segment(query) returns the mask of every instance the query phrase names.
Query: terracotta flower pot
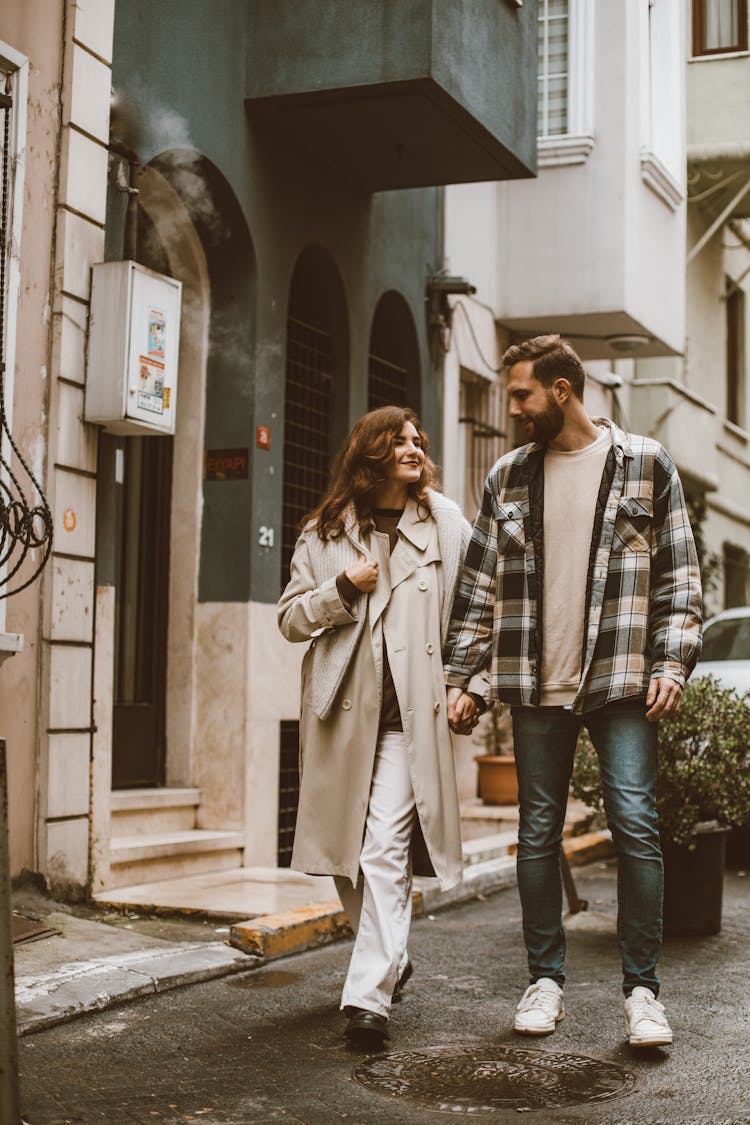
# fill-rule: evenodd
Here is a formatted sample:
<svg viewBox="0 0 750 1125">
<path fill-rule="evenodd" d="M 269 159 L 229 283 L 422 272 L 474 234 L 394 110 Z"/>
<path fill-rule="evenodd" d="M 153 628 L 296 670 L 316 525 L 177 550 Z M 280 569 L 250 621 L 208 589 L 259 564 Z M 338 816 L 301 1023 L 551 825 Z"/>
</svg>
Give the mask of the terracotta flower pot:
<svg viewBox="0 0 750 1125">
<path fill-rule="evenodd" d="M 479 772 L 479 795 L 484 803 L 490 805 L 513 805 L 518 803 L 518 788 L 515 764 L 515 759 L 513 755 L 478 755 L 474 757 L 477 763 Z"/>
</svg>

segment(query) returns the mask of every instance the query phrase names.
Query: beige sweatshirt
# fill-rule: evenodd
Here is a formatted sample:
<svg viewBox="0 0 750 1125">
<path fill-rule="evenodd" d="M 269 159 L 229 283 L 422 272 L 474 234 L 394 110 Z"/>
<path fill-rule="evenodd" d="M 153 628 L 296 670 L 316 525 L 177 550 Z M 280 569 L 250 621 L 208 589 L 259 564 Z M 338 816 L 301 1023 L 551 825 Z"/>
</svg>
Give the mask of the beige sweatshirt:
<svg viewBox="0 0 750 1125">
<path fill-rule="evenodd" d="M 580 681 L 588 565 L 597 498 L 604 466 L 611 443 L 610 430 L 601 426 L 597 438 L 586 448 L 570 452 L 546 450 L 544 464 L 544 562 L 541 706 L 564 706 L 573 703 Z"/>
</svg>

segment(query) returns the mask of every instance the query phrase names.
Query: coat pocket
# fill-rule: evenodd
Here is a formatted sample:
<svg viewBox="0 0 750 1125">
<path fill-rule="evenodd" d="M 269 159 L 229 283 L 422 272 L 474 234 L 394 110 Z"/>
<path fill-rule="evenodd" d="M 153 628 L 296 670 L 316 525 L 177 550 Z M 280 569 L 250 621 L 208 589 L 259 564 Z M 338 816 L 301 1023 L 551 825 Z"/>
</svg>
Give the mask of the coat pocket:
<svg viewBox="0 0 750 1125">
<path fill-rule="evenodd" d="M 653 517 L 653 505 L 651 499 L 643 497 L 626 497 L 619 500 L 614 529 L 613 550 L 617 551 L 646 552 L 650 550 L 651 532 Z"/>
<path fill-rule="evenodd" d="M 523 554 L 525 548 L 524 514 L 520 505 L 514 502 L 508 502 L 498 506 L 497 523 L 498 547 L 498 554 L 503 555 Z"/>
</svg>

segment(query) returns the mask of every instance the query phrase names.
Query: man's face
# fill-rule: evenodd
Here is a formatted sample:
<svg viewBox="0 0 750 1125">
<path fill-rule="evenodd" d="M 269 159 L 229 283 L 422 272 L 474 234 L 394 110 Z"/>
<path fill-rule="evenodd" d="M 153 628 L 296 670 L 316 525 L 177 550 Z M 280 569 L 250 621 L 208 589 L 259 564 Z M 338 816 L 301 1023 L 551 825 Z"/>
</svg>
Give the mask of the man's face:
<svg viewBox="0 0 750 1125">
<path fill-rule="evenodd" d="M 516 363 L 510 370 L 507 390 L 510 401 L 509 416 L 520 421 L 530 441 L 546 443 L 554 439 L 563 428 L 565 416 L 552 388 L 545 388 L 533 375 L 533 362 L 528 360 Z"/>
</svg>

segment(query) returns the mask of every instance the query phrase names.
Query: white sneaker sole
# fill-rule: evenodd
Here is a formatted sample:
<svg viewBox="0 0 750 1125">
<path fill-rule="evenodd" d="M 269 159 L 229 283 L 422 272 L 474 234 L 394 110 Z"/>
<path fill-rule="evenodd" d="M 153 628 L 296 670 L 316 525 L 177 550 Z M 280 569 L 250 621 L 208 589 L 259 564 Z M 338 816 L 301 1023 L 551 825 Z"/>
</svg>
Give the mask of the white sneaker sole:
<svg viewBox="0 0 750 1125">
<path fill-rule="evenodd" d="M 564 1011 L 560 1011 L 562 1012 L 549 1024 L 533 1028 L 521 1025 L 517 1022 L 514 1022 L 514 1031 L 518 1034 L 532 1036 L 544 1036 L 552 1034 L 556 1029 L 557 1024 L 564 1018 Z"/>
<path fill-rule="evenodd" d="M 662 1035 L 644 1036 L 640 1036 L 628 1035 L 628 1042 L 631 1047 L 640 1047 L 663 1046 L 672 1045 L 673 1041 L 673 1037 L 672 1033 L 666 1033 Z"/>
</svg>

